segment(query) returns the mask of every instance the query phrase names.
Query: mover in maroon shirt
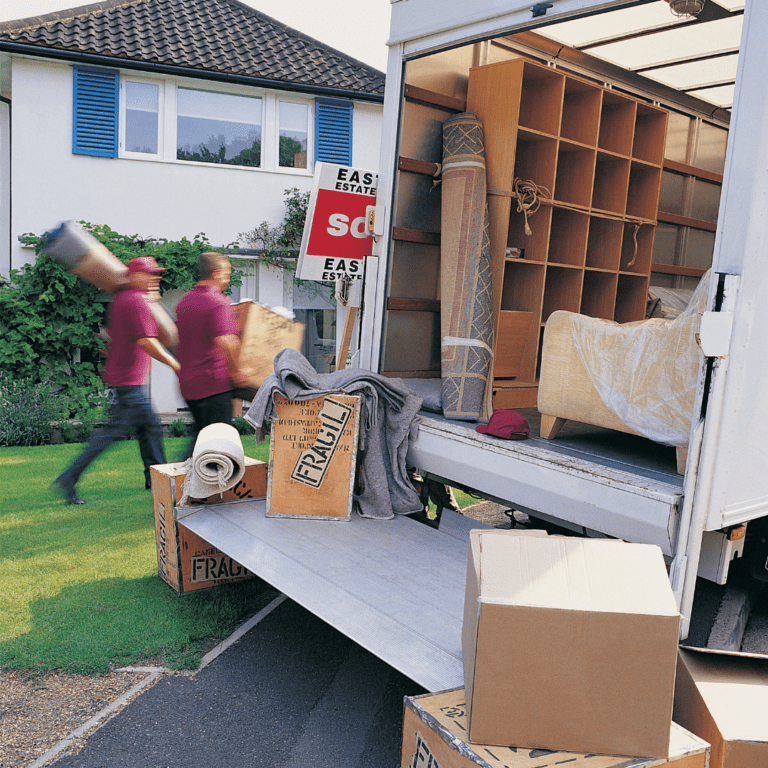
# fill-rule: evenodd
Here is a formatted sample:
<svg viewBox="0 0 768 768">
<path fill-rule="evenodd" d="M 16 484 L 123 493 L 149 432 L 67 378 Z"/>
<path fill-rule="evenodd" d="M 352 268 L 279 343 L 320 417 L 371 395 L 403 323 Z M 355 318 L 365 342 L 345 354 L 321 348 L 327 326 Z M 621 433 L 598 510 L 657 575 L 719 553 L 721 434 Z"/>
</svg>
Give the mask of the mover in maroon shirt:
<svg viewBox="0 0 768 768">
<path fill-rule="evenodd" d="M 128 263 L 130 286 L 116 294 L 111 304 L 109 325 L 110 349 L 104 372 L 107 383 L 113 388 L 114 394 L 109 423 L 93 435 L 75 462 L 56 479 L 55 484 L 72 504 L 86 503 L 76 494 L 75 485 L 81 475 L 93 460 L 116 440 L 125 438 L 132 427 L 136 431 L 145 475 L 145 488 L 151 488 L 149 466 L 165 463 L 161 425 L 151 406 L 146 390 L 152 357 L 179 372 L 179 364 L 158 341 L 158 328 L 149 306 L 150 297 L 157 292 L 160 274 L 163 270 L 152 257 L 138 257 Z"/>
<path fill-rule="evenodd" d="M 214 423 L 232 424 L 232 386 L 244 383 L 245 378 L 238 367 L 240 343 L 237 333 L 234 304 L 223 294 L 230 282 L 231 268 L 229 260 L 223 253 L 206 252 L 199 255 L 197 268 L 198 282 L 180 301 L 176 309 L 179 342 L 178 353 L 180 366 L 179 379 L 182 394 L 186 401 L 194 418 L 193 435 L 186 457 L 191 456 L 198 433 L 204 427 Z"/>
</svg>

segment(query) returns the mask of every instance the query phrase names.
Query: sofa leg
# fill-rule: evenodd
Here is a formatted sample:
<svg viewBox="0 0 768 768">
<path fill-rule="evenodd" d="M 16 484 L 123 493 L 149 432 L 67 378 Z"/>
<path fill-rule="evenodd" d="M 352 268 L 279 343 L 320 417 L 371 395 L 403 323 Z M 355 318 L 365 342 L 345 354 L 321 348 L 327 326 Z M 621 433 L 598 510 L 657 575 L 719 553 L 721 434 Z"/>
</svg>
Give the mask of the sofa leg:
<svg viewBox="0 0 768 768">
<path fill-rule="evenodd" d="M 685 475 L 687 459 L 688 455 L 688 447 L 687 446 L 683 447 L 676 447 L 676 454 L 677 472 L 681 475 Z"/>
<path fill-rule="evenodd" d="M 554 439 L 567 420 L 559 417 L 541 414 L 540 431 L 540 437 L 544 439 Z"/>
</svg>

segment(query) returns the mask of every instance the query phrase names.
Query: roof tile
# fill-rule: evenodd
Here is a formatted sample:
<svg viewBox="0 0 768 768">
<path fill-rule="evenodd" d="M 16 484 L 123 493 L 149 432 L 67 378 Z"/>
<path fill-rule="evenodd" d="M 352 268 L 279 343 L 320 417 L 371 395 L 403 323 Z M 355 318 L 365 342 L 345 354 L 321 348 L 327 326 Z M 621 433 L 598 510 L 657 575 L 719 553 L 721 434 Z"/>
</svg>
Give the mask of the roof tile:
<svg viewBox="0 0 768 768">
<path fill-rule="evenodd" d="M 18 43 L 53 50 L 69 51 L 139 62 L 146 61 L 212 73 L 231 74 L 275 81 L 275 85 L 286 83 L 346 90 L 361 95 L 382 95 L 384 90 L 384 73 L 297 31 L 258 11 L 235 0 L 106 0 L 75 9 L 0 24 L 0 51 L 5 43 Z"/>
</svg>

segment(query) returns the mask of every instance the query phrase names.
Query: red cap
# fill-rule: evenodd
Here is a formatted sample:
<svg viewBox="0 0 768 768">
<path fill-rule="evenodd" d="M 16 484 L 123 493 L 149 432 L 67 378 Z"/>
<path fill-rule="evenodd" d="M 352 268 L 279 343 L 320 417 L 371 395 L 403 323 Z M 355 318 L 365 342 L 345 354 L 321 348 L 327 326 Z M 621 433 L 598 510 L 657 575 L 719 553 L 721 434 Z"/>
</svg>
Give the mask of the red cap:
<svg viewBox="0 0 768 768">
<path fill-rule="evenodd" d="M 128 262 L 127 266 L 130 273 L 135 273 L 142 272 L 152 274 L 159 274 L 165 271 L 165 269 L 159 266 L 153 257 L 146 256 L 144 257 L 137 257 Z"/>
<path fill-rule="evenodd" d="M 530 428 L 528 422 L 521 414 L 516 411 L 508 409 L 501 409 L 494 411 L 488 423 L 476 427 L 477 432 L 491 435 L 507 439 L 526 439 L 530 437 Z"/>
</svg>

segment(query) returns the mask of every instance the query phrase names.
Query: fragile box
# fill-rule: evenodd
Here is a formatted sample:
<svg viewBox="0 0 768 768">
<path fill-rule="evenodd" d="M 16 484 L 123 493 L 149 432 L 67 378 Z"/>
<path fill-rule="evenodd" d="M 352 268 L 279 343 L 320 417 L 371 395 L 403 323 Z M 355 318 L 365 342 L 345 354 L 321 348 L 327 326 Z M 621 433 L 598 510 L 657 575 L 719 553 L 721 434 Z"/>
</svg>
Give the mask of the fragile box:
<svg viewBox="0 0 768 768">
<path fill-rule="evenodd" d="M 668 757 L 659 758 L 639 758 L 635 756 L 608 756 L 528 748 L 488 746 L 471 743 L 467 740 L 467 727 L 465 689 L 459 689 L 405 698 L 401 758 L 401 768 L 655 768 L 659 766 L 670 768 L 707 768 L 709 745 L 677 724 L 670 724 Z"/>
<path fill-rule="evenodd" d="M 273 361 L 278 352 L 288 347 L 301 352 L 303 340 L 304 328 L 303 324 L 293 321 L 270 309 L 252 301 L 244 301 L 235 305 L 237 330 L 240 341 L 239 367 L 248 372 L 248 382 L 243 388 L 236 390 L 236 397 L 251 401 L 264 380 L 274 372 Z"/>
<path fill-rule="evenodd" d="M 687 728 L 711 744 L 711 768 L 766 768 L 768 764 L 768 659 L 741 654 L 680 648 L 678 662 L 674 714 L 675 719 Z"/>
<path fill-rule="evenodd" d="M 679 616 L 660 548 L 612 540 L 538 536 L 512 531 L 474 530 L 470 535 L 462 642 L 470 742 L 474 743 L 560 750 L 571 752 L 662 757 L 668 756 L 678 641 Z"/>
<path fill-rule="evenodd" d="M 176 591 L 181 594 L 226 583 L 245 580 L 253 577 L 252 573 L 224 553 L 178 523 L 173 512 L 182 495 L 182 488 L 185 475 L 184 462 L 152 466 L 150 470 L 154 508 L 158 571 L 159 576 Z M 204 500 L 192 499 L 191 504 L 202 504 L 253 498 L 262 498 L 266 495 L 267 475 L 267 463 L 245 457 L 245 475 L 233 488 Z"/>
<path fill-rule="evenodd" d="M 272 422 L 269 461 L 269 473 L 266 512 L 267 517 L 285 517 L 330 520 L 348 520 L 351 513 L 354 490 L 359 429 L 360 396 L 333 393 L 323 397 L 304 400 L 290 400 L 276 392 L 273 399 L 278 418 Z"/>
</svg>

